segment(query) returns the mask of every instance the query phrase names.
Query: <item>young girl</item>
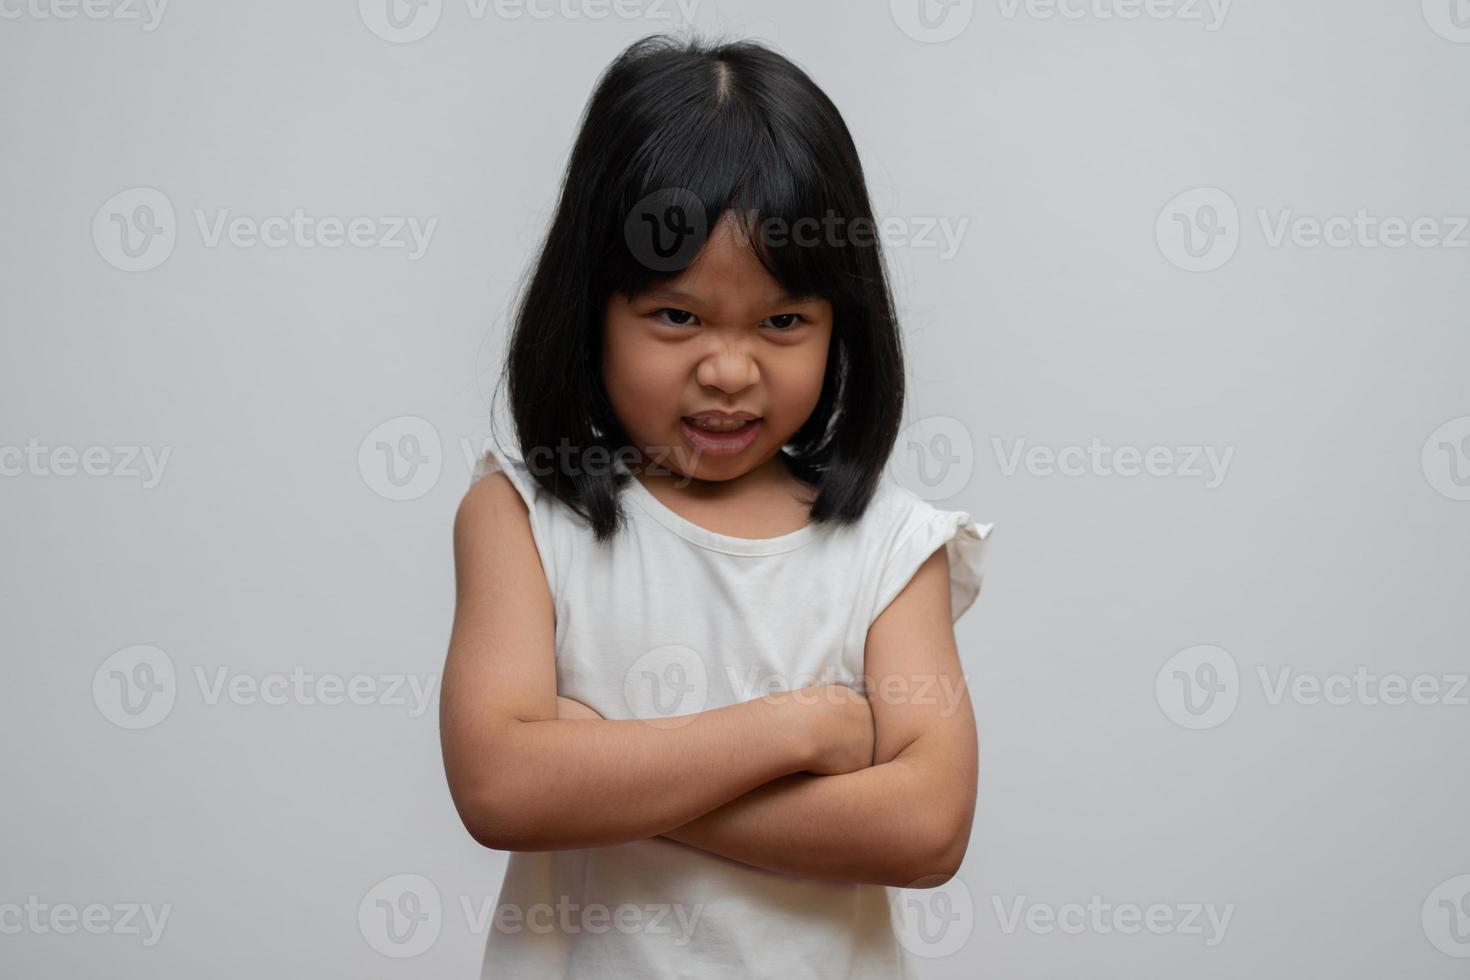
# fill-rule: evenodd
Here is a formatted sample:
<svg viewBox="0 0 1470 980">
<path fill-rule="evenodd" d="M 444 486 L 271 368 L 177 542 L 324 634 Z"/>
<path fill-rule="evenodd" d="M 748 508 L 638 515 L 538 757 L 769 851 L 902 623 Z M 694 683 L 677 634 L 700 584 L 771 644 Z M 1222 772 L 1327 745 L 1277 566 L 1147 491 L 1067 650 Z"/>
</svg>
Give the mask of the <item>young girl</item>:
<svg viewBox="0 0 1470 980">
<path fill-rule="evenodd" d="M 457 605 L 442 691 L 441 738 L 451 794 L 467 830 L 483 846 L 512 852 L 490 931 L 482 978 L 666 979 L 910 977 L 889 904 L 901 888 L 930 888 L 953 876 L 967 848 L 976 797 L 976 732 L 951 625 L 978 595 L 981 544 L 990 530 L 963 512 L 939 510 L 883 476 L 903 415 L 902 352 L 857 151 L 838 112 L 821 90 L 791 62 L 752 41 L 714 46 L 659 37 L 636 42 L 605 71 L 585 112 L 552 226 L 518 313 L 506 363 L 519 454 L 486 453 L 455 520 Z"/>
</svg>

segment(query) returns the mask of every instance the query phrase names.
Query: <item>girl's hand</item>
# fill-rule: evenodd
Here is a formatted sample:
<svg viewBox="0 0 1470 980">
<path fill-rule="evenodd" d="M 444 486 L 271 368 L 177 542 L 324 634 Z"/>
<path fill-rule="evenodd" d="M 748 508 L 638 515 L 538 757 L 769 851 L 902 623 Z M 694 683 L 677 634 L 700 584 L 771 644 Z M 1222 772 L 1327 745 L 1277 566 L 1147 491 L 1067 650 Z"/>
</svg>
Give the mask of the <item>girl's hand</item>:
<svg viewBox="0 0 1470 980">
<path fill-rule="evenodd" d="M 812 717 L 815 725 L 817 752 L 809 771 L 821 775 L 839 775 L 872 766 L 875 749 L 875 734 L 871 706 L 864 695 L 845 685 L 830 684 L 799 689 L 796 700 Z"/>
<path fill-rule="evenodd" d="M 557 696 L 557 720 L 573 720 L 577 719 L 590 720 L 602 720 L 603 716 L 587 705 L 579 701 L 561 696 Z"/>
</svg>

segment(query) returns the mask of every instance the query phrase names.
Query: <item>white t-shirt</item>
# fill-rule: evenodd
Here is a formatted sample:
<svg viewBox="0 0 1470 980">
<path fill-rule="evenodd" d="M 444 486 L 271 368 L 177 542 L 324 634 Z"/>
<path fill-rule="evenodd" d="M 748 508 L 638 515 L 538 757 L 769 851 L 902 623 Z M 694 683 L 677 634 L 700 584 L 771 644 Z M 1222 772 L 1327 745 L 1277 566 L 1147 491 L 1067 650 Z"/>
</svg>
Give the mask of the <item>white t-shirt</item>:
<svg viewBox="0 0 1470 980">
<path fill-rule="evenodd" d="M 492 450 L 481 457 L 471 480 L 503 469 L 527 504 L 535 541 L 554 601 L 557 692 L 590 705 L 605 718 L 677 717 L 815 683 L 842 683 L 861 691 L 866 630 L 930 555 L 944 545 L 949 560 L 954 620 L 972 604 L 979 592 L 982 546 L 993 525 L 974 523 L 966 512 L 940 510 L 885 476 L 861 521 L 848 527 L 810 525 L 771 539 L 743 539 L 713 532 L 682 518 L 633 478 L 619 497 L 630 523 L 606 545 L 598 546 L 587 523 L 536 483 L 522 462 Z M 876 884 L 829 882 L 769 872 L 656 836 L 614 847 L 511 853 L 483 961 L 481 980 L 828 980 L 901 980 L 912 976 L 889 906 L 899 890 Z"/>
</svg>

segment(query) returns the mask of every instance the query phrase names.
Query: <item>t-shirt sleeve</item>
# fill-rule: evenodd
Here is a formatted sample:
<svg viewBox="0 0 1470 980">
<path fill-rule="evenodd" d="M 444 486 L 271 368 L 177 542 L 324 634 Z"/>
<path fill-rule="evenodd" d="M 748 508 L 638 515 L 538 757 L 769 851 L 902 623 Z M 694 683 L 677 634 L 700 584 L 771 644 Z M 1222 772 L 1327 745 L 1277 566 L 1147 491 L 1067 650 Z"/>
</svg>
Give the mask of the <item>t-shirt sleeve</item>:
<svg viewBox="0 0 1470 980">
<path fill-rule="evenodd" d="M 555 559 L 553 524 L 551 511 L 554 500 L 533 478 L 524 462 L 501 452 L 498 448 L 489 448 L 478 459 L 471 475 L 471 485 L 493 472 L 504 472 L 525 503 L 529 513 L 532 532 L 539 556 L 553 596 L 557 595 L 557 563 Z"/>
<path fill-rule="evenodd" d="M 945 550 L 950 574 L 951 621 L 956 621 L 974 602 L 980 593 L 983 559 L 993 524 L 976 522 L 966 511 L 940 510 L 907 490 L 899 493 L 900 511 L 891 536 L 883 544 L 875 603 L 868 621 L 870 626 L 908 583 L 926 559 L 942 546 Z"/>
</svg>

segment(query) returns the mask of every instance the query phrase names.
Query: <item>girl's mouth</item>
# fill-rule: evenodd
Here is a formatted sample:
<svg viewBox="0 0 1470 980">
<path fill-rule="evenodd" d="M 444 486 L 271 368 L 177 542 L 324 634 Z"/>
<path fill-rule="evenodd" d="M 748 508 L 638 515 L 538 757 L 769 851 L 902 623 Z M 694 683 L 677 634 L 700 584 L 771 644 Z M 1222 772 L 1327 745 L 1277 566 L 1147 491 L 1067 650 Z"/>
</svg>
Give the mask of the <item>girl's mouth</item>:
<svg viewBox="0 0 1470 980">
<path fill-rule="evenodd" d="M 760 418 L 737 423 L 732 421 L 706 420 L 692 421 L 688 418 L 681 418 L 681 431 L 686 441 L 698 452 L 713 455 L 732 455 L 744 451 L 755 441 L 762 422 Z"/>
</svg>

